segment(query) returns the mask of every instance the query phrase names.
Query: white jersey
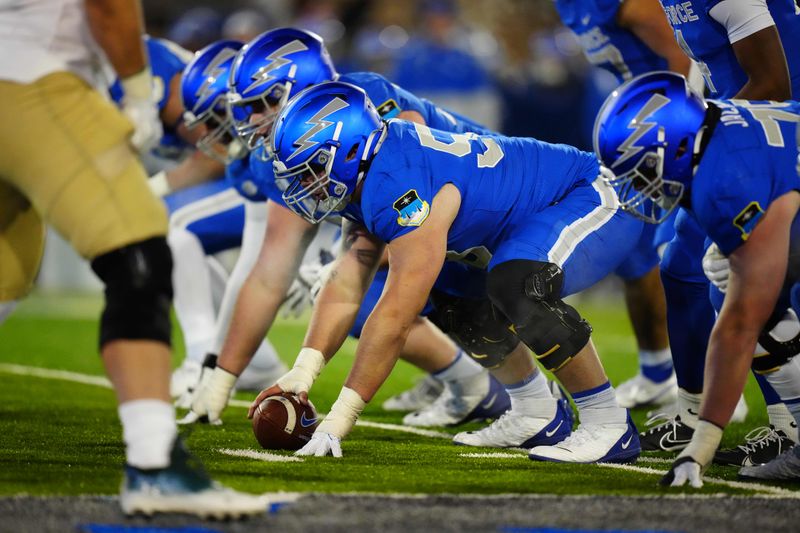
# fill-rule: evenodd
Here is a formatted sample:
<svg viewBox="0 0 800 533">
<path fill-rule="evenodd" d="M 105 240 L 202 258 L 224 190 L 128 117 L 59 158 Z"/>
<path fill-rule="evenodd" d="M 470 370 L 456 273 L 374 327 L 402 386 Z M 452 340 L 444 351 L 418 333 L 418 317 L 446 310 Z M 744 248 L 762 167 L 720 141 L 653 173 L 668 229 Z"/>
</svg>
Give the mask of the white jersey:
<svg viewBox="0 0 800 533">
<path fill-rule="evenodd" d="M 54 72 L 69 71 L 79 76 L 95 87 L 104 89 L 110 82 L 108 75 L 112 70 L 103 52 L 92 36 L 87 21 L 84 0 L 0 0 L 0 79 L 23 83 L 29 83 Z"/>
</svg>

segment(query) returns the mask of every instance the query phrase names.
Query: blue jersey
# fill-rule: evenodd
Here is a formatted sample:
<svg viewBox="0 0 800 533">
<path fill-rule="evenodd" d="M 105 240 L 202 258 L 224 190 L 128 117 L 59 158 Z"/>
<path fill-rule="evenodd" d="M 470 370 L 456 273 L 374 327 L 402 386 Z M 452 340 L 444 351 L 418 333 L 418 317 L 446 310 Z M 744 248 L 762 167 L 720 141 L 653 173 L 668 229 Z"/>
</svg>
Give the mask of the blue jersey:
<svg viewBox="0 0 800 533">
<path fill-rule="evenodd" d="M 181 74 L 184 68 L 194 55 L 172 42 L 161 39 L 145 36 L 145 42 L 149 57 L 153 80 L 153 90 L 158 102 L 159 111 L 164 109 L 171 95 L 170 85 L 174 77 Z M 155 155 L 168 159 L 178 159 L 184 155 L 189 145 L 179 138 L 176 132 L 177 124 L 163 124 L 164 134 L 158 147 L 154 149 Z M 109 91 L 113 100 L 118 103 L 122 101 L 123 91 L 118 79 L 111 87 Z"/>
<path fill-rule="evenodd" d="M 667 62 L 656 54 L 632 32 L 618 25 L 616 19 L 621 0 L 556 0 L 555 4 L 563 23 L 577 35 L 587 58 L 593 65 L 600 67 L 615 75 L 619 83 L 646 72 L 667 69 Z"/>
<path fill-rule="evenodd" d="M 691 185 L 691 206 L 701 227 L 726 257 L 745 242 L 757 223 L 774 200 L 792 190 L 800 190 L 800 178 L 794 171 L 796 160 L 795 132 L 800 116 L 800 102 L 749 102 L 741 100 L 728 101 L 710 101 L 722 109 L 722 114 L 703 155 Z"/>
<path fill-rule="evenodd" d="M 426 220 L 434 195 L 447 183 L 455 184 L 461 195 L 461 208 L 451 227 L 448 237 L 449 257 L 485 268 L 497 245 L 504 240 L 506 231 L 546 208 L 558 202 L 579 183 L 586 184 L 593 182 L 598 175 L 599 164 L 595 156 L 568 146 L 548 144 L 534 139 L 466 134 L 457 135 L 402 121 L 389 121 L 386 139 L 371 164 L 365 178 L 360 205 L 365 227 L 382 240 L 389 242 L 416 229 Z"/>
<path fill-rule="evenodd" d="M 251 201 L 258 202 L 266 202 L 267 196 L 261 191 L 265 188 L 258 186 L 259 180 L 251 169 L 251 162 L 256 154 L 251 153 L 249 157 L 232 161 L 225 169 L 225 176 L 227 181 L 230 186 L 234 187 L 241 196 Z"/>
<path fill-rule="evenodd" d="M 358 72 L 340 76 L 338 80 L 356 85 L 365 91 L 383 119 L 388 120 L 396 117 L 403 111 L 417 111 L 430 127 L 456 133 L 474 132 L 482 135 L 495 133 L 483 126 L 465 117 L 445 110 L 424 99 L 420 98 L 392 83 L 380 75 L 368 72 Z M 265 163 L 253 152 L 250 158 L 250 167 L 254 176 L 254 180 L 262 195 L 280 204 L 285 206 L 279 186 L 275 181 L 271 162 Z M 350 207 L 351 214 L 358 207 Z M 355 218 L 360 219 L 360 210 Z"/>
<path fill-rule="evenodd" d="M 729 40 L 726 28 L 712 18 L 708 12 L 722 0 L 660 0 L 680 46 L 699 66 L 711 96 L 715 98 L 732 98 L 744 86 L 748 78 L 739 64 Z M 768 7 L 780 36 L 789 68 L 794 99 L 800 97 L 800 15 L 797 14 L 795 0 L 767 0 Z"/>
<path fill-rule="evenodd" d="M 381 117 L 387 120 L 397 117 L 402 111 L 416 111 L 421 115 L 429 127 L 457 133 L 473 132 L 480 134 L 490 134 L 494 133 L 477 123 L 463 116 L 440 107 L 423 98 L 419 98 L 377 74 L 369 72 L 356 72 L 340 76 L 338 80 L 356 85 L 365 91 L 376 108 Z"/>
</svg>

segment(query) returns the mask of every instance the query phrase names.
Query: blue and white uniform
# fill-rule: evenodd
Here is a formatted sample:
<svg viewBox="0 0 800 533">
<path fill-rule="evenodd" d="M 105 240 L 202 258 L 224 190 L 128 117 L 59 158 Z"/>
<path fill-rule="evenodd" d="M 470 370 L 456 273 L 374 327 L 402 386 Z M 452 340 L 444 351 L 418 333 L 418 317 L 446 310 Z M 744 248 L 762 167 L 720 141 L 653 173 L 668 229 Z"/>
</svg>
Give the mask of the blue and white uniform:
<svg viewBox="0 0 800 533">
<path fill-rule="evenodd" d="M 428 124 L 457 133 L 475 132 L 481 134 L 494 134 L 490 130 L 459 114 L 450 112 L 433 104 L 425 99 L 419 98 L 377 74 L 369 72 L 357 72 L 339 76 L 339 80 L 359 86 L 365 91 L 383 119 L 388 120 L 398 116 L 402 111 L 414 111 L 420 114 Z M 254 151 L 250 158 L 255 184 L 260 194 L 285 207 L 285 203 L 275 181 L 271 162 L 267 163 L 261 161 Z M 350 334 L 358 338 L 364 324 L 381 295 L 386 281 L 387 270 L 383 269 L 378 271 L 364 298 L 355 323 Z M 463 277 L 461 269 L 452 269 L 454 279 L 449 285 L 462 285 L 454 280 Z M 423 315 L 430 311 L 430 307 L 425 308 Z"/>
<path fill-rule="evenodd" d="M 800 97 L 800 11 L 794 0 L 767 0 L 768 13 L 755 13 L 744 25 L 727 27 L 714 17 L 724 0 L 660 0 L 680 46 L 699 65 L 711 98 L 732 98 L 749 79 L 737 60 L 731 44 L 760 30 L 774 25 L 779 33 L 789 68 L 794 99 Z"/>
<path fill-rule="evenodd" d="M 658 70 L 667 70 L 667 62 L 655 53 L 632 32 L 619 26 L 616 19 L 622 0 L 556 0 L 555 4 L 563 23 L 577 35 L 587 58 L 592 64 L 609 72 L 621 83 L 637 75 Z M 673 237 L 671 221 L 657 227 L 648 225 L 643 229 L 640 241 L 636 248 L 614 273 L 626 280 L 635 280 L 644 276 L 659 264 L 658 248 Z"/>
<path fill-rule="evenodd" d="M 558 264 L 565 273 L 560 297 L 564 297 L 589 287 L 611 272 L 630 252 L 642 230 L 642 223 L 618 209 L 617 195 L 598 180 L 599 164 L 595 156 L 564 145 L 554 145 L 527 138 L 460 136 L 411 123 L 390 120 L 380 151 L 375 155 L 365 178 L 360 205 L 350 204 L 343 214 L 358 220 L 372 233 L 386 242 L 411 232 L 425 222 L 434 196 L 445 184 L 453 184 L 461 194 L 461 207 L 448 233 L 448 260 L 464 262 L 475 269 L 490 270 L 497 265 L 515 259 L 525 259 Z"/>
</svg>

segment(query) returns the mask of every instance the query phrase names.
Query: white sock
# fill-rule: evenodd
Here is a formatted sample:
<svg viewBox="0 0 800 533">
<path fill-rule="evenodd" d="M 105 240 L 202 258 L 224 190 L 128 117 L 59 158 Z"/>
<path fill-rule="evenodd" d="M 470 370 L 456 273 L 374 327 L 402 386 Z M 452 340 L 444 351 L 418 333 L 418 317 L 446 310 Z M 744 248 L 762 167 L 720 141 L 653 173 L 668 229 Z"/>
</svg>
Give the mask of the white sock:
<svg viewBox="0 0 800 533">
<path fill-rule="evenodd" d="M 458 350 L 454 360 L 446 367 L 432 374 L 437 379 L 441 381 L 454 381 L 469 378 L 483 373 L 483 368 L 462 350 Z"/>
<path fill-rule="evenodd" d="M 0 302 L 0 325 L 2 325 L 10 314 L 11 314 L 17 305 L 18 301 L 13 299 L 12 301 Z"/>
<path fill-rule="evenodd" d="M 126 462 L 131 466 L 142 469 L 157 469 L 169 466 L 170 460 L 170 453 L 177 434 L 174 408 L 172 404 L 160 400 L 150 399 L 143 399 L 129 401 L 119 405 L 118 411 L 123 430 L 123 438 L 126 445 Z"/>
<path fill-rule="evenodd" d="M 698 419 L 702 394 L 692 394 L 680 388 L 678 390 L 678 413 L 682 422 L 690 427 L 694 429 L 698 423 Z"/>
<path fill-rule="evenodd" d="M 589 390 L 572 393 L 573 400 L 578 410 L 581 424 L 624 424 L 627 420 L 627 410 L 618 406 L 614 389 L 608 381 L 602 385 Z"/>
<path fill-rule="evenodd" d="M 553 397 L 546 378 L 543 373 L 536 369 L 533 374 L 522 380 L 516 383 L 504 385 L 510 397 L 511 405 L 511 410 L 516 413 L 529 415 L 538 417 L 553 418 L 556 412 L 557 402 Z"/>
<path fill-rule="evenodd" d="M 216 318 L 212 295 L 211 278 L 206 261 L 205 253 L 199 240 L 195 235 L 183 228 L 171 228 L 168 236 L 168 240 L 174 260 L 173 276 L 174 296 L 174 308 L 184 337 L 187 359 L 202 363 L 206 354 L 213 349 L 216 336 Z"/>
<path fill-rule="evenodd" d="M 670 348 L 669 347 L 659 350 L 639 350 L 639 361 L 641 365 L 654 366 L 658 366 L 672 362 L 672 357 Z"/>
<path fill-rule="evenodd" d="M 798 425 L 794 414 L 791 412 L 790 407 L 798 406 L 800 403 L 796 403 L 789 405 L 782 403 L 767 405 L 767 412 L 770 424 L 777 430 L 781 430 L 796 443 L 798 442 Z"/>
</svg>

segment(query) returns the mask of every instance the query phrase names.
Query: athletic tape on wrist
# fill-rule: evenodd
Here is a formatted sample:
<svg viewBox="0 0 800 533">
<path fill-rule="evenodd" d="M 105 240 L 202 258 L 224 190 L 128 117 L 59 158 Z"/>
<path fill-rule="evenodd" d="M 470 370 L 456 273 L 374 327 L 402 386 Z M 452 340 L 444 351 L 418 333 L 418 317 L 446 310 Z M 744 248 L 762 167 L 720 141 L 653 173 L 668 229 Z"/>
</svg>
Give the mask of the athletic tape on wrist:
<svg viewBox="0 0 800 533">
<path fill-rule="evenodd" d="M 324 356 L 321 352 L 313 348 L 305 347 L 300 350 L 293 366 L 296 368 L 301 368 L 311 374 L 315 380 L 318 377 L 326 363 Z"/>
<path fill-rule="evenodd" d="M 234 386 L 238 377 L 218 366 L 213 369 L 208 387 L 216 389 L 224 389 L 227 394 Z"/>
<path fill-rule="evenodd" d="M 120 80 L 124 95 L 124 98 L 144 99 L 153 100 L 153 85 L 151 71 L 147 66 L 141 71 L 133 75 L 127 77 Z"/>
<path fill-rule="evenodd" d="M 703 420 L 699 420 L 689 445 L 680 453 L 678 457 L 690 457 L 700 464 L 702 470 L 710 464 L 721 441 L 723 433 L 723 429 L 710 422 Z"/>
<path fill-rule="evenodd" d="M 357 392 L 347 387 L 343 387 L 338 398 L 331 408 L 330 412 L 320 424 L 317 431 L 330 434 L 341 439 L 345 437 L 352 429 L 361 412 L 366 404 Z"/>
<path fill-rule="evenodd" d="M 148 185 L 154 194 L 159 197 L 163 197 L 172 192 L 171 186 L 169 184 L 166 172 L 162 170 L 152 176 L 148 180 Z"/>
</svg>

